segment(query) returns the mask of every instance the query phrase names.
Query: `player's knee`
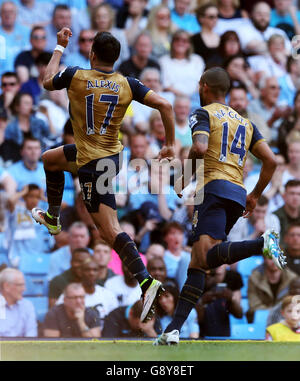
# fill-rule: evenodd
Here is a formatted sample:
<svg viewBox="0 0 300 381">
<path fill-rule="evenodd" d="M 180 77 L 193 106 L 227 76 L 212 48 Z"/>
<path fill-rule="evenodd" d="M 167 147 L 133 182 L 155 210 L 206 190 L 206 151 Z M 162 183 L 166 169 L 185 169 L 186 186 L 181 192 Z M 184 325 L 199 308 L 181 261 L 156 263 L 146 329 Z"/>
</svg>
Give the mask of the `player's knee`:
<svg viewBox="0 0 300 381">
<path fill-rule="evenodd" d="M 48 150 L 43 153 L 41 158 L 45 169 L 54 171 L 54 169 L 55 171 L 57 166 L 56 164 L 56 160 L 54 160 L 52 153 Z"/>
</svg>

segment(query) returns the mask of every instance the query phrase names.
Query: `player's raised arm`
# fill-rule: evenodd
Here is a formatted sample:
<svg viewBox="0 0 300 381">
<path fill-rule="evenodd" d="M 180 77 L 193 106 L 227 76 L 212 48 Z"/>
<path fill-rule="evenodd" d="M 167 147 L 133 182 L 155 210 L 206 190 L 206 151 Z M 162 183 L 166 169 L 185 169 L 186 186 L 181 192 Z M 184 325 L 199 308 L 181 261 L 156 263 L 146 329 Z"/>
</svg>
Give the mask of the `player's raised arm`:
<svg viewBox="0 0 300 381">
<path fill-rule="evenodd" d="M 47 66 L 45 74 L 43 81 L 43 86 L 45 89 L 50 91 L 55 89 L 53 86 L 53 79 L 54 75 L 58 73 L 61 57 L 65 48 L 67 47 L 69 40 L 69 39 L 72 35 L 72 33 L 70 29 L 65 27 L 60 30 L 57 34 L 57 45 L 54 50 L 53 54 L 48 65 Z"/>
<path fill-rule="evenodd" d="M 247 197 L 246 209 L 243 215 L 245 217 L 249 217 L 252 213 L 256 205 L 257 201 L 270 181 L 276 168 L 276 161 L 275 156 L 270 148 L 267 143 L 263 141 L 255 145 L 251 151 L 253 155 L 257 158 L 262 161 L 262 165 L 259 178 L 257 183 L 251 193 Z"/>
<path fill-rule="evenodd" d="M 175 122 L 173 109 L 171 104 L 165 99 L 153 91 L 145 98 L 143 103 L 148 106 L 158 110 L 160 112 L 165 129 L 166 138 L 165 145 L 160 152 L 159 159 L 166 158 L 170 160 L 174 159 L 175 154 L 174 150 L 175 140 Z"/>
</svg>

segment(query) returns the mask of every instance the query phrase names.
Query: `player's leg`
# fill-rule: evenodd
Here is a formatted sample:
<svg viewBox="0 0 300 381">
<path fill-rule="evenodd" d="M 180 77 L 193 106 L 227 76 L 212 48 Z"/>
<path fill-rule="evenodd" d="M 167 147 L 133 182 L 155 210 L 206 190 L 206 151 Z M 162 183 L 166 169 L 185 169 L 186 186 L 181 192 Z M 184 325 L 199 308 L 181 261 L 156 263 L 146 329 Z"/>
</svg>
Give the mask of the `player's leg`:
<svg viewBox="0 0 300 381">
<path fill-rule="evenodd" d="M 35 208 L 31 211 L 33 216 L 36 221 L 46 226 L 51 234 L 57 234 L 61 231 L 61 227 L 59 223 L 59 216 L 64 188 L 64 171 L 68 171 L 74 174 L 77 174 L 76 159 L 76 153 L 77 153 L 75 144 L 70 144 L 68 145 L 62 146 L 46 151 L 42 156 L 43 164 L 46 177 L 46 188 L 48 203 L 48 211 L 44 211 L 38 208 Z"/>
</svg>

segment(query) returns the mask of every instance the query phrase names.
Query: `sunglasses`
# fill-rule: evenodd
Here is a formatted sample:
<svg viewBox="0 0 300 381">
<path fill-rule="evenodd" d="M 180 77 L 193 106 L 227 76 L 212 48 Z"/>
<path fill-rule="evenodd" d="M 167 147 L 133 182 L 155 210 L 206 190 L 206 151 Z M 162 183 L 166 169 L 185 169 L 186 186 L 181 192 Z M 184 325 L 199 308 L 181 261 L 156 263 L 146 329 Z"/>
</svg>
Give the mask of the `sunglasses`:
<svg viewBox="0 0 300 381">
<path fill-rule="evenodd" d="M 79 38 L 79 42 L 81 43 L 88 42 L 93 42 L 93 38 Z"/>
<path fill-rule="evenodd" d="M 32 39 L 37 40 L 46 40 L 46 36 L 42 36 L 34 35 L 33 34 Z"/>
<path fill-rule="evenodd" d="M 18 85 L 17 84 L 17 82 L 4 82 L 4 84 L 3 82 L 1 86 L 3 87 L 14 86 Z"/>
</svg>

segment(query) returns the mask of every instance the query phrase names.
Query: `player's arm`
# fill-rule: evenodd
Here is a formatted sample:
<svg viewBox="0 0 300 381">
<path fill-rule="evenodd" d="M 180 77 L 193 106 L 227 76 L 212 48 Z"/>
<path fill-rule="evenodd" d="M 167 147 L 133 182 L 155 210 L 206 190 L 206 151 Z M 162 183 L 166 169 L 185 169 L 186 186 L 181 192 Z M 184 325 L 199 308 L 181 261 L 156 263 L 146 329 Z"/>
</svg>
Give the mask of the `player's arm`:
<svg viewBox="0 0 300 381">
<path fill-rule="evenodd" d="M 55 89 L 53 85 L 53 78 L 59 71 L 59 67 L 62 54 L 62 52 L 58 50 L 54 50 L 53 54 L 46 68 L 45 75 L 43 81 L 43 87 L 47 90 L 51 91 Z M 57 33 L 57 45 L 63 46 L 65 48 L 67 47 L 69 40 L 69 39 L 72 35 L 71 29 L 67 28 L 62 28 L 60 32 Z"/>
<path fill-rule="evenodd" d="M 274 154 L 268 145 L 265 141 L 261 141 L 254 145 L 253 149 L 251 150 L 252 154 L 262 162 L 262 166 L 260 171 L 260 175 L 257 183 L 251 193 L 247 197 L 246 207 L 245 211 L 243 215 L 245 217 L 249 217 L 252 213 L 256 205 L 257 201 L 270 181 L 276 168 L 276 160 Z"/>
<path fill-rule="evenodd" d="M 145 98 L 143 102 L 146 105 L 159 111 L 164 125 L 166 138 L 165 143 L 165 147 L 161 150 L 160 154 L 160 158 L 168 157 L 170 159 L 174 158 L 175 135 L 175 122 L 173 110 L 172 105 L 165 99 L 153 91 L 150 91 Z"/>
</svg>

